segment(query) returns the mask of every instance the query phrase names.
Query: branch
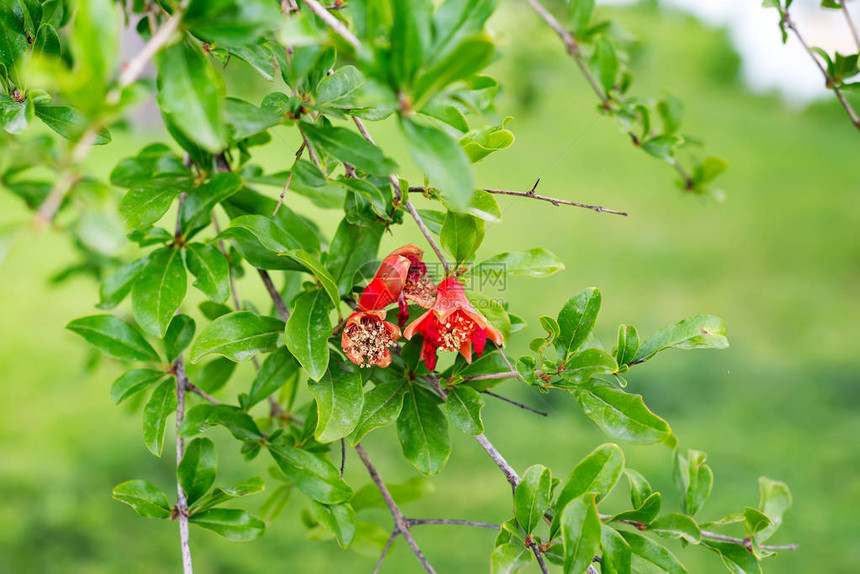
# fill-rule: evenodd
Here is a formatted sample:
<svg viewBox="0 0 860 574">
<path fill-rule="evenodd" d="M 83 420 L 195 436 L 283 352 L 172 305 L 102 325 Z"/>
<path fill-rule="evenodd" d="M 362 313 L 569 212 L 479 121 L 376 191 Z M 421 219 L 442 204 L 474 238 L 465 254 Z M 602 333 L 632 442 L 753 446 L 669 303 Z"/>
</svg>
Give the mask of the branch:
<svg viewBox="0 0 860 574">
<path fill-rule="evenodd" d="M 373 570 L 373 574 L 378 574 L 384 559 L 399 532 L 396 528 L 392 532 L 381 553 Z"/>
<path fill-rule="evenodd" d="M 860 118 L 847 100 L 842 92 L 834 83 L 834 79 L 830 77 L 827 70 L 807 43 L 794 23 L 787 10 L 783 12 L 783 19 L 785 26 L 789 28 L 794 34 L 805 50 L 813 60 L 821 72 L 825 79 L 826 86 L 832 90 L 843 107 L 856 128 L 860 130 Z"/>
<path fill-rule="evenodd" d="M 68 154 L 68 159 L 59 175 L 46 199 L 42 202 L 36 215 L 34 224 L 36 229 L 40 229 L 52 222 L 61 205 L 63 200 L 78 178 L 73 172 L 74 166 L 82 162 L 88 154 L 92 145 L 96 138 L 99 129 L 99 125 L 92 125 L 84 133 Z"/>
<path fill-rule="evenodd" d="M 475 438 L 502 471 L 513 490 L 520 481 L 520 477 L 499 452 L 486 437 L 483 433 L 474 436 Z"/>
<path fill-rule="evenodd" d="M 438 244 L 437 244 L 423 220 L 411 202 L 411 201 L 407 199 L 405 206 L 412 216 L 416 223 L 445 269 L 446 273 L 450 272 L 451 266 L 443 254 Z"/>
<path fill-rule="evenodd" d="M 290 313 L 282 297 L 273 282 L 268 272 L 262 269 L 258 269 L 258 272 L 276 308 L 281 319 L 286 322 L 290 318 Z"/>
<path fill-rule="evenodd" d="M 277 203 L 272 215 L 276 216 L 283 202 L 292 180 L 294 170 L 306 147 L 304 136 L 303 141 L 296 153 L 294 161 L 289 173 L 285 184 L 280 195 Z"/>
<path fill-rule="evenodd" d="M 183 359 L 181 354 L 173 363 L 177 383 L 176 388 L 177 407 L 176 412 L 176 463 L 178 467 L 182 460 L 184 453 L 184 440 L 180 435 L 179 430 L 184 418 L 185 410 L 185 391 L 189 383 L 185 372 Z M 186 495 L 177 479 L 177 506 L 183 566 L 183 574 L 192 574 L 193 570 L 190 547 L 188 524 L 188 509 Z"/>
<path fill-rule="evenodd" d="M 465 526 L 483 528 L 496 530 L 500 530 L 500 526 L 493 524 L 484 522 L 452 519 L 407 519 L 408 526 L 414 526 L 430 524 L 458 525 Z"/>
<path fill-rule="evenodd" d="M 220 401 L 211 395 L 200 389 L 195 385 L 186 380 L 185 389 L 201 397 L 208 402 L 212 404 L 221 404 Z"/>
<path fill-rule="evenodd" d="M 400 204 L 401 200 L 401 195 L 400 184 L 397 178 L 394 174 L 388 174 L 389 181 L 392 187 L 393 199 L 393 204 L 396 206 Z M 352 116 L 352 118 L 362 136 L 371 143 L 375 145 L 374 141 L 362 120 L 356 116 Z"/>
<path fill-rule="evenodd" d="M 743 539 L 724 535 L 704 530 L 700 532 L 704 538 L 708 538 L 714 540 L 718 540 L 740 545 L 748 549 L 751 549 L 751 544 L 748 539 Z M 760 545 L 759 548 L 766 550 L 797 550 L 799 546 L 795 544 L 788 544 L 786 545 Z"/>
<path fill-rule="evenodd" d="M 520 378 L 519 372 L 514 371 L 510 371 L 506 372 L 490 373 L 485 374 L 461 377 L 463 381 L 476 381 L 491 380 L 513 378 Z"/>
<path fill-rule="evenodd" d="M 159 51 L 167 45 L 174 33 L 178 30 L 182 15 L 181 13 L 177 13 L 165 22 L 151 38 L 140 52 L 126 64 L 118 80 L 118 86 L 112 90 L 108 97 L 109 104 L 112 99 L 119 100 L 119 91 L 137 80 L 142 73 L 146 65 L 155 55 Z"/>
<path fill-rule="evenodd" d="M 315 0 L 301 0 L 304 4 L 330 27 L 333 31 L 356 49 L 360 48 L 360 42 L 347 28 L 343 23 L 331 14 L 325 7 Z"/>
<path fill-rule="evenodd" d="M 385 503 L 392 515 L 395 525 L 394 534 L 402 534 L 407 541 L 413 553 L 428 573 L 435 574 L 435 571 L 421 551 L 410 531 L 408 522 L 400 510 L 380 476 L 361 445 L 359 444 L 354 447 L 360 458 L 367 469 L 370 476 L 383 498 Z"/>
<path fill-rule="evenodd" d="M 549 416 L 547 412 L 537 410 L 524 404 L 518 402 L 498 394 L 492 392 L 488 390 L 480 391 L 483 393 L 498 399 L 514 405 L 522 409 L 536 414 L 545 417 Z"/>
<path fill-rule="evenodd" d="M 534 541 L 530 541 L 529 546 L 532 550 L 537 560 L 539 566 L 543 574 L 549 574 L 548 568 L 542 556 L 541 551 L 538 546 Z"/>
<path fill-rule="evenodd" d="M 846 0 L 841 0 L 840 7 L 843 13 L 849 28 L 853 37 L 858 50 L 860 50 L 860 35 L 847 8 L 846 4 Z"/>
</svg>

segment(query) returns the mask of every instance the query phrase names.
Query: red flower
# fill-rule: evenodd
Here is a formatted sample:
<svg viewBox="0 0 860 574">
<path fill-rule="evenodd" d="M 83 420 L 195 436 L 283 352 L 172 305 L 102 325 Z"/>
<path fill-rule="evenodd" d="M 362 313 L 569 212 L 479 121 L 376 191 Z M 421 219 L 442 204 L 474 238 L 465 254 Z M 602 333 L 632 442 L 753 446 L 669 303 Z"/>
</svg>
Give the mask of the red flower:
<svg viewBox="0 0 860 574">
<path fill-rule="evenodd" d="M 383 309 L 396 301 L 400 306 L 399 321 L 401 328 L 408 318 L 406 308 L 408 300 L 428 309 L 431 305 L 437 288 L 428 277 L 426 265 L 422 261 L 423 251 L 412 244 L 408 244 L 387 255 L 373 279 L 364 290 L 359 301 L 359 308 L 363 310 L 374 310 Z"/>
<path fill-rule="evenodd" d="M 503 342 L 502 334 L 490 324 L 470 303 L 466 297 L 462 284 L 456 278 L 448 278 L 439 284 L 435 301 L 430 309 L 406 328 L 403 335 L 409 340 L 417 332 L 423 336 L 422 356 L 428 369 L 433 370 L 436 365 L 438 350 L 449 351 L 458 351 L 471 363 L 473 345 L 477 357 L 482 355 L 487 338 L 499 345 Z"/>
<path fill-rule="evenodd" d="M 401 337 L 401 330 L 392 323 L 385 321 L 385 311 L 357 311 L 348 318 L 342 332 L 341 344 L 344 351 L 350 360 L 361 367 L 367 367 L 376 366 L 385 368 L 390 365 L 392 360 L 389 348 Z"/>
</svg>

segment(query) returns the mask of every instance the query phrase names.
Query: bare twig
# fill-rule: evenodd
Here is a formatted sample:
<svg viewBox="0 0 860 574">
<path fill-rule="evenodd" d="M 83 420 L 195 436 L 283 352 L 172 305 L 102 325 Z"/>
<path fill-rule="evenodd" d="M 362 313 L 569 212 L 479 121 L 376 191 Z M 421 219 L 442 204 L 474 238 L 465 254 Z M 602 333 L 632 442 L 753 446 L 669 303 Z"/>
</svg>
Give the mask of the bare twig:
<svg viewBox="0 0 860 574">
<path fill-rule="evenodd" d="M 532 540 L 529 545 L 533 552 L 537 560 L 539 566 L 543 574 L 549 574 L 548 568 L 544 560 L 540 549 L 537 544 Z"/>
<path fill-rule="evenodd" d="M 384 559 L 388 552 L 395 539 L 400 532 L 396 529 L 392 531 L 392 532 L 388 540 L 383 548 L 381 553 L 373 570 L 373 574 L 378 574 Z"/>
<path fill-rule="evenodd" d="M 354 447 L 366 468 L 370 476 L 383 498 L 385 503 L 392 515 L 395 525 L 395 532 L 403 535 L 410 547 L 413 553 L 428 573 L 434 573 L 435 571 L 429 563 L 417 544 L 410 531 L 408 522 L 400 510 L 367 454 L 364 450 L 360 443 Z"/>
<path fill-rule="evenodd" d="M 434 524 L 445 525 L 457 525 L 482 528 L 497 530 L 501 530 L 499 526 L 494 524 L 484 522 L 476 521 L 449 519 L 407 519 L 408 524 L 411 526 Z"/>
<path fill-rule="evenodd" d="M 860 34 L 854 22 L 846 5 L 846 0 L 841 0 L 840 5 L 841 11 L 842 11 L 855 42 L 855 44 L 860 51 Z"/>
<path fill-rule="evenodd" d="M 309 157 L 314 165 L 319 169 L 325 173 L 319 160 L 304 132 L 299 127 L 299 131 L 303 140 L 303 146 L 307 149 Z"/>
<path fill-rule="evenodd" d="M 220 401 L 211 395 L 200 389 L 195 385 L 187 381 L 186 384 L 185 389 L 201 397 L 208 402 L 212 404 L 221 404 Z"/>
<path fill-rule="evenodd" d="M 74 172 L 75 166 L 83 161 L 89 153 L 91 147 L 97 136 L 100 126 L 95 123 L 84 133 L 69 153 L 67 161 L 58 176 L 49 194 L 40 206 L 35 218 L 35 229 L 41 229 L 52 222 L 65 197 L 78 178 Z"/>
<path fill-rule="evenodd" d="M 356 49 L 360 47 L 360 42 L 346 27 L 342 22 L 329 13 L 325 7 L 315 0 L 301 0 L 304 4 L 330 27 L 333 31 Z"/>
<path fill-rule="evenodd" d="M 443 254 L 439 246 L 436 242 L 420 215 L 412 204 L 410 200 L 406 199 L 405 206 L 412 216 L 416 223 L 445 269 L 446 273 L 450 272 L 451 268 L 450 264 Z"/>
<path fill-rule="evenodd" d="M 340 441 L 341 453 L 340 476 L 342 480 L 344 475 L 345 470 L 346 460 L 346 446 L 345 439 L 342 438 Z"/>
<path fill-rule="evenodd" d="M 513 378 L 520 378 L 519 372 L 514 371 L 509 371 L 505 372 L 491 373 L 470 376 L 466 376 L 461 379 L 464 381 L 476 381 L 491 380 Z"/>
<path fill-rule="evenodd" d="M 723 541 L 743 546 L 749 549 L 751 548 L 751 543 L 746 539 L 737 538 L 703 530 L 701 533 L 704 538 Z M 796 550 L 800 547 L 795 544 L 788 544 L 786 545 L 760 545 L 759 548 L 766 550 Z"/>
<path fill-rule="evenodd" d="M 839 87 L 835 85 L 834 78 L 831 78 L 827 70 L 815 53 L 807 43 L 787 11 L 783 11 L 783 18 L 785 26 L 793 32 L 795 36 L 812 59 L 821 72 L 824 77 L 827 87 L 833 91 L 854 125 L 858 129 L 860 129 L 860 117 L 845 97 Z"/>
<path fill-rule="evenodd" d="M 283 299 L 274 284 L 268 272 L 262 269 L 258 269 L 258 272 L 265 286 L 267 291 L 275 306 L 281 319 L 286 322 L 290 318 L 290 313 Z"/>
<path fill-rule="evenodd" d="M 393 199 L 393 203 L 395 207 L 399 205 L 402 197 L 398 178 L 393 174 L 389 174 L 388 178 L 392 188 Z M 375 145 L 375 142 L 371 136 L 367 128 L 361 119 L 356 116 L 352 116 L 352 118 L 359 131 L 364 138 Z"/>
<path fill-rule="evenodd" d="M 184 418 L 185 410 L 185 391 L 189 383 L 185 372 L 183 359 L 181 355 L 174 362 L 173 367 L 176 378 L 176 396 L 177 400 L 176 417 L 176 463 L 178 468 L 184 455 L 184 441 L 179 431 Z M 188 515 L 187 498 L 181 485 L 177 479 L 177 512 L 179 524 L 183 570 L 183 574 L 193 574 L 188 525 Z"/>
<path fill-rule="evenodd" d="M 483 393 L 516 406 L 520 408 L 538 415 L 546 417 L 548 416 L 548 412 L 540 411 L 538 410 L 498 394 L 492 392 L 488 390 L 486 390 L 481 392 Z"/>
<path fill-rule="evenodd" d="M 155 55 L 159 51 L 168 44 L 174 34 L 178 30 L 182 14 L 178 12 L 166 21 L 151 38 L 140 52 L 124 66 L 123 70 L 118 79 L 118 86 L 108 96 L 109 102 L 118 100 L 121 90 L 135 81 L 142 73 L 146 65 Z"/>
<path fill-rule="evenodd" d="M 539 177 L 529 191 L 514 191 L 483 188 L 481 190 L 491 194 L 524 197 L 549 202 L 555 206 L 566 205 L 588 209 L 600 213 L 606 213 L 624 216 L 628 216 L 627 212 L 612 209 L 597 205 L 593 205 L 577 202 L 536 194 L 535 191 L 540 181 Z M 409 192 L 423 192 L 425 187 L 411 186 Z"/>
<path fill-rule="evenodd" d="M 492 444 L 483 433 L 475 436 L 476 440 L 489 455 L 496 464 L 502 471 L 512 488 L 515 489 L 521 478 Z"/>
</svg>

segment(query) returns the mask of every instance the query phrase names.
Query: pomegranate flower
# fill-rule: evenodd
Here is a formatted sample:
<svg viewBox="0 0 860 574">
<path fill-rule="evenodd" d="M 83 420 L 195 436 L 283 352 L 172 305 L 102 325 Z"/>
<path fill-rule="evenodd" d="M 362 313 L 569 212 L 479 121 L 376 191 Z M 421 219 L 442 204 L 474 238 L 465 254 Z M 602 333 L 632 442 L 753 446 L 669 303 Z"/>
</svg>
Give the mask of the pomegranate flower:
<svg viewBox="0 0 860 574">
<path fill-rule="evenodd" d="M 430 310 L 410 324 L 404 332 L 404 336 L 410 340 L 416 332 L 423 336 L 422 357 L 428 369 L 433 370 L 436 366 L 438 350 L 449 351 L 459 351 L 467 361 L 471 363 L 473 346 L 476 355 L 481 356 L 488 338 L 500 346 L 503 341 L 502 333 L 489 324 L 486 318 L 477 311 L 467 299 L 462 285 L 456 278 L 448 278 L 439 284 L 435 300 Z"/>
<path fill-rule="evenodd" d="M 437 287 L 427 276 L 427 267 L 422 261 L 423 251 L 412 244 L 407 244 L 388 255 L 383 261 L 375 276 L 365 289 L 359 301 L 359 308 L 363 310 L 376 310 L 383 309 L 396 301 L 401 309 L 398 317 L 401 328 L 408 318 L 407 308 L 407 299 L 427 309 L 431 306 Z"/>
<path fill-rule="evenodd" d="M 385 321 L 385 311 L 356 311 L 347 320 L 342 332 L 341 342 L 344 352 L 351 361 L 360 367 L 367 367 L 376 366 L 384 368 L 390 365 L 392 360 L 389 347 L 394 346 L 396 341 L 401 337 L 401 330 L 392 323 Z"/>
</svg>

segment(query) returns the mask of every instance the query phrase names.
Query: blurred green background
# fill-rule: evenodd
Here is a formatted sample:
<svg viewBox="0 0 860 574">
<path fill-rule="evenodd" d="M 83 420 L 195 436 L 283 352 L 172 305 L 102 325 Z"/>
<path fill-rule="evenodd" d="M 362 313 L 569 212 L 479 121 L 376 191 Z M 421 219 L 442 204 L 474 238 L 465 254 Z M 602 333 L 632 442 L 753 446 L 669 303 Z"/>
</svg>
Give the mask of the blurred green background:
<svg viewBox="0 0 860 574">
<path fill-rule="evenodd" d="M 857 133 L 833 102 L 792 110 L 775 97 L 749 94 L 738 80 L 739 61 L 723 31 L 707 27 L 683 14 L 640 6 L 610 12 L 643 42 L 633 59 L 636 93 L 659 95 L 664 88 L 686 102 L 686 130 L 706 139 L 707 153 L 726 157 L 732 166 L 720 181 L 729 195 L 723 204 L 683 196 L 673 185 L 672 169 L 636 150 L 610 120 L 597 118 L 594 97 L 555 39 L 529 12 L 508 4 L 495 19 L 503 56 L 493 69 L 504 89 L 498 113 L 511 116 L 516 145 L 476 166 L 479 183 L 487 188 L 528 189 L 539 174 L 543 194 L 630 211 L 628 219 L 502 196 L 503 223 L 490 225 L 481 255 L 545 245 L 563 259 L 567 270 L 546 279 L 513 278 L 503 295 L 530 326 L 513 339 L 515 357 L 539 331 L 537 316 L 556 313 L 565 300 L 586 286 L 600 286 L 605 297 L 597 332 L 611 346 L 618 323 L 635 324 L 644 336 L 667 323 L 705 312 L 725 318 L 732 346 L 728 351 L 668 352 L 631 373 L 629 387 L 672 424 L 682 447 L 706 450 L 717 478 L 711 499 L 697 518 L 714 519 L 758 502 L 758 475 L 789 482 L 795 503 L 774 543 L 798 542 L 801 549 L 766 561 L 766 572 L 860 572 L 859 525 L 852 509 L 860 508 L 858 339 L 860 270 Z M 83 278 L 53 288 L 47 279 L 73 256 L 63 234 L 27 234 L 0 268 L 0 369 L 4 394 L 0 415 L 0 573 L 143 573 L 179 570 L 179 547 L 175 524 L 141 518 L 109 496 L 115 483 L 144 477 L 172 493 L 175 460 L 169 447 L 160 460 L 147 453 L 140 434 L 140 402 L 116 408 L 107 392 L 120 367 L 106 361 L 87 374 L 88 349 L 63 326 L 72 318 L 96 312 L 97 287 Z M 299 518 L 307 502 L 296 495 L 259 542 L 231 544 L 206 531 L 191 529 L 195 565 L 200 572 L 370 572 L 377 555 L 338 550 L 334 542 L 309 539 Z M 498 387 L 501 392 L 552 412 L 547 420 L 493 400 L 484 411 L 487 434 L 518 471 L 540 461 L 562 477 L 604 438 L 563 393 L 543 398 L 511 380 Z M 502 522 L 511 515 L 510 487 L 472 439 L 452 430 L 454 451 L 432 494 L 405 507 L 409 517 L 445 517 Z M 487 572 L 493 532 L 445 526 L 421 526 L 414 534 L 439 572 Z M 663 494 L 667 512 L 679 508 L 671 477 L 671 452 L 663 446 L 624 447 L 629 465 L 643 472 Z M 398 482 L 418 475 L 403 459 L 391 428 L 373 433 L 364 443 L 387 481 Z M 115 133 L 115 144 L 93 151 L 88 168 L 105 178 L 117 160 L 164 136 L 156 133 Z M 266 473 L 267 457 L 247 466 L 221 429 L 211 432 L 221 444 L 218 485 Z M 271 169 L 284 169 L 292 159 L 296 137 L 284 129 L 258 160 Z M 692 573 L 724 572 L 716 554 L 669 543 Z M 373 125 L 378 142 L 404 166 L 404 175 L 417 178 L 394 131 Z M 418 572 L 419 568 L 401 539 L 381 571 Z M 236 70 L 233 92 L 258 103 L 268 89 Z M 0 224 L 25 219 L 27 213 L 14 197 L 0 194 Z M 291 205 L 318 218 L 331 235 L 338 217 L 293 196 Z M 246 364 L 220 394 L 229 401 L 250 382 L 251 370 Z M 384 239 L 382 249 L 424 240 L 409 226 Z M 349 454 L 346 478 L 357 487 L 369 482 L 356 457 Z M 260 285 L 251 277 L 238 284 L 243 297 L 266 305 Z M 628 499 L 623 481 L 607 503 L 607 511 Z M 372 511 L 359 517 L 390 526 L 386 511 Z M 244 503 L 257 510 L 265 494 Z M 581 133 L 580 137 L 556 163 L 550 163 Z"/>
</svg>

